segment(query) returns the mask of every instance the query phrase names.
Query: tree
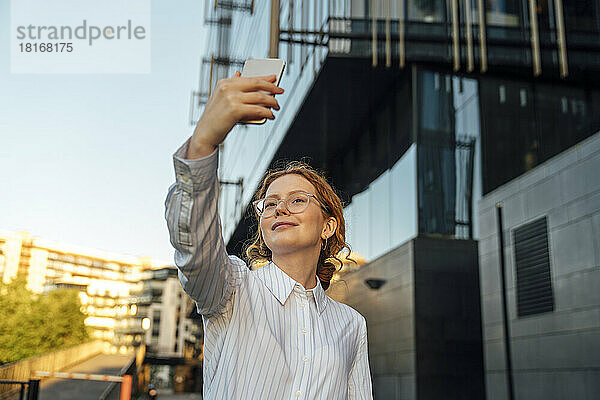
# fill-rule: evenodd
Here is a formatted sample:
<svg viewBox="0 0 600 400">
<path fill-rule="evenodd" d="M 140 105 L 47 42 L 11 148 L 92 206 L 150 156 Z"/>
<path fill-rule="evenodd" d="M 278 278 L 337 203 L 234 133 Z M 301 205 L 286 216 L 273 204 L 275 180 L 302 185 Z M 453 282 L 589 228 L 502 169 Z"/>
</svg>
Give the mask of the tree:
<svg viewBox="0 0 600 400">
<path fill-rule="evenodd" d="M 26 289 L 26 282 L 24 278 L 20 277 L 9 284 L 0 284 L 0 364 L 8 363 L 72 346 L 89 341 L 89 334 L 84 324 L 85 315 L 80 311 L 80 303 L 77 290 L 73 289 L 58 289 L 43 295 L 37 295 L 30 292 Z"/>
</svg>

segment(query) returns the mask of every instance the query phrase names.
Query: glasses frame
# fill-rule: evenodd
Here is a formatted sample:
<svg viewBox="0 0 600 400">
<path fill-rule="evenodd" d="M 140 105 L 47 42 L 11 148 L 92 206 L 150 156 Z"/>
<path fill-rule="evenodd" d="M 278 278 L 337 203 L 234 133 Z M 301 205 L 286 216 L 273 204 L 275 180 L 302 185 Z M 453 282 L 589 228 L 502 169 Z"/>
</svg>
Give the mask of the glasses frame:
<svg viewBox="0 0 600 400">
<path fill-rule="evenodd" d="M 305 211 L 308 207 L 312 198 L 317 202 L 321 209 L 328 213 L 328 208 L 324 206 L 320 200 L 313 194 L 305 192 L 296 192 L 289 195 L 283 199 L 273 199 L 277 201 L 277 205 L 275 206 L 273 214 L 271 214 L 265 217 L 266 218 L 270 217 L 276 214 L 278 206 L 280 202 L 284 202 L 285 209 L 291 214 L 299 214 Z M 293 196 L 299 194 L 303 194 L 307 196 L 308 200 L 306 206 L 303 210 L 298 212 L 294 212 L 290 211 L 287 202 L 289 198 Z M 253 201 L 253 207 L 259 218 L 263 218 L 264 211 L 262 212 L 258 209 L 258 205 L 261 201 L 265 201 L 267 197 Z"/>
</svg>

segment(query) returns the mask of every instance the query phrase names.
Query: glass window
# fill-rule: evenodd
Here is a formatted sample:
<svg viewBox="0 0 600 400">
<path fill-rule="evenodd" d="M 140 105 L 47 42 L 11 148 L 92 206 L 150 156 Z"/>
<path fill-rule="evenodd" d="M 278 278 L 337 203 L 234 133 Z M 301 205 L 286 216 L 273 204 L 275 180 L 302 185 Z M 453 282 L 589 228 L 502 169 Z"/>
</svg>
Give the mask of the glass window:
<svg viewBox="0 0 600 400">
<path fill-rule="evenodd" d="M 454 163 L 454 111 L 453 106 L 452 83 L 450 77 L 436 72 L 420 71 L 418 77 L 418 93 L 420 105 L 420 128 L 417 153 L 419 225 L 419 232 L 453 235 L 455 228 L 456 173 Z"/>
<path fill-rule="evenodd" d="M 437 132 L 445 132 L 445 137 L 454 132 L 454 114 L 451 76 L 429 71 L 420 71 L 418 85 L 420 105 L 419 104 L 420 116 L 420 127 L 426 137 L 432 137 L 439 138 L 440 134 Z"/>
<path fill-rule="evenodd" d="M 565 26 L 567 30 L 574 31 L 586 31 L 599 32 L 600 17 L 598 0 L 567 0 L 563 2 L 563 13 L 565 21 Z"/>
<path fill-rule="evenodd" d="M 152 336 L 157 337 L 159 334 L 160 324 L 160 320 L 161 314 L 160 316 L 160 311 L 154 309 L 153 314 L 152 332 Z"/>
<path fill-rule="evenodd" d="M 544 161 L 575 144 L 588 136 L 593 129 L 591 125 L 590 108 L 586 100 L 585 91 L 580 88 L 569 88 L 556 85 L 550 86 L 545 85 L 537 88 L 535 92 L 536 114 L 538 129 L 541 133 L 540 142 L 540 161 Z"/>
<path fill-rule="evenodd" d="M 524 106 L 521 100 L 523 90 L 525 90 L 526 97 L 531 96 L 532 90 L 529 84 L 524 83 L 483 79 L 480 83 L 481 113 L 483 122 L 482 138 L 483 158 L 484 194 L 535 166 L 538 162 L 539 141 L 536 134 L 533 101 L 527 101 Z"/>
<path fill-rule="evenodd" d="M 486 0 L 486 11 L 487 23 L 488 25 L 511 26 L 518 26 L 520 19 L 520 1 L 512 0 Z"/>
<path fill-rule="evenodd" d="M 417 232 L 416 179 L 416 145 L 413 144 L 397 163 L 391 169 L 390 175 L 391 182 L 390 197 L 391 201 L 390 214 L 390 238 L 391 244 L 390 248 L 394 248 L 415 236 Z"/>
<path fill-rule="evenodd" d="M 407 15 L 409 20 L 423 22 L 441 22 L 445 20 L 445 2 L 441 0 L 407 0 Z"/>
<path fill-rule="evenodd" d="M 596 100 L 600 95 L 599 91 L 562 85 L 534 84 L 485 78 L 480 81 L 482 132 L 482 168 L 484 179 L 482 190 L 486 193 L 511 180 L 595 133 L 600 129 L 599 107 Z"/>
<path fill-rule="evenodd" d="M 348 213 L 351 227 L 351 235 L 348 239 L 353 250 L 368 259 L 371 252 L 370 247 L 370 230 L 371 226 L 368 222 L 370 221 L 369 214 L 369 200 L 370 200 L 368 191 L 364 191 L 352 197 L 351 204 L 346 208 L 350 208 Z"/>
<path fill-rule="evenodd" d="M 470 205 L 464 196 L 464 202 L 459 202 L 457 209 L 457 219 L 464 220 L 468 217 L 470 212 L 472 220 L 472 237 L 478 239 L 478 231 L 477 214 L 476 209 L 478 201 L 481 197 L 481 146 L 479 100 L 478 84 L 476 80 L 459 77 L 453 77 L 454 91 L 455 125 L 456 137 L 463 141 L 474 140 L 473 166 L 472 177 L 472 197 Z M 464 176 L 459 176 L 459 182 L 465 182 Z M 458 170 L 464 173 L 469 173 L 464 168 Z M 469 154 L 463 151 L 459 154 L 464 155 Z M 459 163 L 466 160 L 458 158 Z M 461 188 L 457 191 L 461 195 Z M 463 237 L 466 235 L 458 235 Z"/>
<path fill-rule="evenodd" d="M 391 169 L 385 171 L 382 175 L 372 182 L 368 189 L 353 196 L 352 201 L 344 210 L 344 216 L 346 220 L 346 238 L 354 251 L 370 261 L 416 236 L 416 147 L 414 144 L 395 164 Z"/>
<path fill-rule="evenodd" d="M 455 153 L 456 149 L 451 142 L 446 145 L 427 143 L 421 143 L 418 148 L 418 177 L 419 199 L 419 232 L 424 233 L 433 233 L 454 236 L 456 226 L 456 189 L 457 185 L 456 178 Z"/>
<path fill-rule="evenodd" d="M 370 238 L 371 244 L 371 258 L 376 258 L 390 250 L 390 227 L 393 222 L 390 219 L 390 177 L 389 170 L 387 170 L 375 180 L 371 184 L 369 190 L 371 196 L 369 218 L 369 222 L 372 226 Z"/>
<path fill-rule="evenodd" d="M 476 144 L 479 133 L 478 124 L 473 122 L 478 117 L 477 108 L 476 82 L 472 80 L 463 80 L 449 75 L 428 71 L 420 71 L 418 75 L 419 133 L 417 153 L 419 233 L 446 235 L 453 237 L 468 238 L 473 237 L 473 215 Z"/>
</svg>

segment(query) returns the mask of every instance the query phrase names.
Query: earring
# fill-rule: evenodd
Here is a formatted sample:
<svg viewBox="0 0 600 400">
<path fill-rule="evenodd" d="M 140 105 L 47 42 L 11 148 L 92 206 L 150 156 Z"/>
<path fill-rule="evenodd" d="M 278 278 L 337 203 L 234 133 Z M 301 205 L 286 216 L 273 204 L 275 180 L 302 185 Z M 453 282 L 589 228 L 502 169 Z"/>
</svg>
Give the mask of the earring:
<svg viewBox="0 0 600 400">
<path fill-rule="evenodd" d="M 327 237 L 323 238 L 325 239 L 325 243 L 323 247 L 322 245 L 322 250 L 325 250 L 327 246 Z"/>
</svg>

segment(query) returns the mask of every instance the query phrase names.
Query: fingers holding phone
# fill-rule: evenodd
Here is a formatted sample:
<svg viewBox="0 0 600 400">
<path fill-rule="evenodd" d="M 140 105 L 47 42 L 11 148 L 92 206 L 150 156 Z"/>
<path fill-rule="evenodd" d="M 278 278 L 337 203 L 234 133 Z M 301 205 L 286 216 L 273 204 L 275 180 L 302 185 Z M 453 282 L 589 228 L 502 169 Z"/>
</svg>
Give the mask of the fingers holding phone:
<svg viewBox="0 0 600 400">
<path fill-rule="evenodd" d="M 274 96 L 262 93 L 263 92 L 247 92 L 241 94 L 241 98 L 244 103 L 249 104 L 254 104 L 272 108 L 276 110 L 281 109 L 277 101 Z"/>
<path fill-rule="evenodd" d="M 274 95 L 284 93 L 283 89 L 277 86 L 280 76 L 265 74 L 249 77 L 244 76 L 237 71 L 232 78 L 219 80 L 206 104 L 204 112 L 197 125 L 192 138 L 187 158 L 199 158 L 211 154 L 218 145 L 224 141 L 227 135 L 236 123 L 262 123 L 268 119 L 274 119 L 275 117 L 271 109 L 280 110 L 279 105 L 275 99 Z"/>
<path fill-rule="evenodd" d="M 253 78 L 259 78 L 256 82 L 257 86 L 255 89 L 260 89 L 263 84 L 265 76 L 269 76 L 270 79 L 273 74 L 276 77 L 274 82 L 270 80 L 268 82 L 273 82 L 276 86 L 278 85 L 285 67 L 285 61 L 281 59 L 248 59 L 245 63 L 241 75 L 242 77 Z M 245 121 L 246 123 L 261 124 L 265 122 L 267 118 L 261 118 L 263 119 Z M 264 94 L 268 95 L 270 91 L 262 89 Z M 265 106 L 270 104 L 265 98 Z"/>
<path fill-rule="evenodd" d="M 271 109 L 272 108 L 279 110 L 279 105 L 273 95 L 283 93 L 283 89 L 279 87 L 275 84 L 276 76 L 248 77 L 242 77 L 238 71 L 232 78 L 220 80 L 217 84 L 206 107 L 205 113 L 216 110 L 225 117 L 227 134 L 237 122 L 245 122 L 260 118 L 275 119 Z"/>
</svg>

